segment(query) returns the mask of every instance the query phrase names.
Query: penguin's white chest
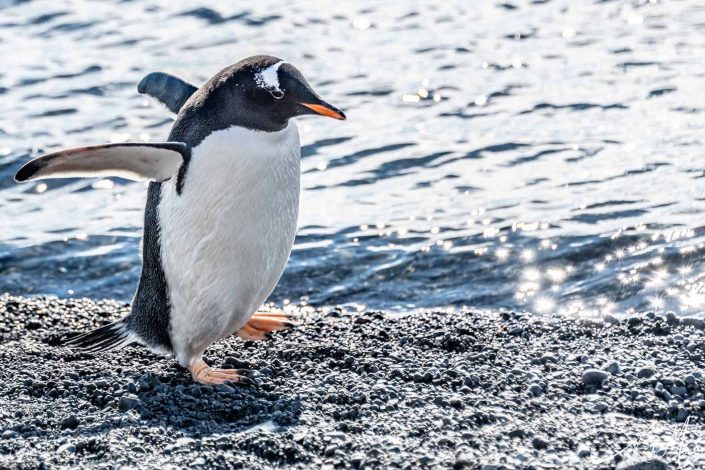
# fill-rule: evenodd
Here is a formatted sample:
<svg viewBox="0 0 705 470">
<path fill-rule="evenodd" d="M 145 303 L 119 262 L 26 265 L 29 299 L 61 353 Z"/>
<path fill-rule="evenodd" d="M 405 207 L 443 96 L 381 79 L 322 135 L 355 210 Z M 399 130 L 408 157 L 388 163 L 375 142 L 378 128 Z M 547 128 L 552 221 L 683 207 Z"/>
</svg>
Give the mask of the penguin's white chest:
<svg viewBox="0 0 705 470">
<path fill-rule="evenodd" d="M 195 355 L 199 355 L 212 343 L 235 332 L 244 325 L 274 289 L 286 265 L 293 243 L 297 226 L 300 186 L 300 146 L 297 128 L 293 120 L 283 131 L 270 133 L 234 127 L 212 133 L 199 145 L 193 148 L 181 195 L 177 194 L 175 178 L 163 184 L 159 212 L 162 263 L 168 286 L 171 308 L 170 327 L 173 346 L 179 362 L 185 362 Z"/>
</svg>

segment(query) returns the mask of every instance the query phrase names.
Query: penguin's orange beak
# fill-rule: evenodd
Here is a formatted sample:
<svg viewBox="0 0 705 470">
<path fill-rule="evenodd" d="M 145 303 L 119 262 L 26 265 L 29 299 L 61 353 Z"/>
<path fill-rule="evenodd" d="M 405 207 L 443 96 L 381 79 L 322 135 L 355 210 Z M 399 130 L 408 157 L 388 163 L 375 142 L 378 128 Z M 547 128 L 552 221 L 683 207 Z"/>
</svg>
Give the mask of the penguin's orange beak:
<svg viewBox="0 0 705 470">
<path fill-rule="evenodd" d="M 316 113 L 323 116 L 329 117 L 340 120 L 345 120 L 346 118 L 344 113 L 338 109 L 324 102 L 321 104 L 317 104 L 301 102 L 300 104 L 310 109 Z"/>
</svg>

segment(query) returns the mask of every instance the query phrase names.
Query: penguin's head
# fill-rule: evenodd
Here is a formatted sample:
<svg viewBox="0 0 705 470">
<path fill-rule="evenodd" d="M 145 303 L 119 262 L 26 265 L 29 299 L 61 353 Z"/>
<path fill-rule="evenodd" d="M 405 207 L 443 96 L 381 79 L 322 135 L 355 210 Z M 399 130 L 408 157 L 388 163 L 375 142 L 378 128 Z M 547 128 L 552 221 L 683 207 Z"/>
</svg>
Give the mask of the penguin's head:
<svg viewBox="0 0 705 470">
<path fill-rule="evenodd" d="M 276 57 L 264 55 L 259 55 L 247 58 L 226 69 L 212 79 L 214 95 L 218 95 L 221 109 L 225 105 L 225 111 L 236 117 L 238 122 L 259 130 L 279 130 L 286 126 L 291 118 L 304 115 L 320 115 L 340 120 L 346 120 L 345 113 L 321 99 L 308 83 L 300 71 L 290 64 Z"/>
</svg>

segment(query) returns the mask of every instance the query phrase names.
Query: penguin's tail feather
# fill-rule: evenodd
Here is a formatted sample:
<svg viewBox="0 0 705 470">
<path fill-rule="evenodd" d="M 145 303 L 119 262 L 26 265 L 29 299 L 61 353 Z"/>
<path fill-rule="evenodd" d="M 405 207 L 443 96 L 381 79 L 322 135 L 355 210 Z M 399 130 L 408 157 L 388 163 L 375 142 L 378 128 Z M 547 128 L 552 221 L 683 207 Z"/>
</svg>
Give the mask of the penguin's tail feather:
<svg viewBox="0 0 705 470">
<path fill-rule="evenodd" d="M 79 349 L 92 353 L 106 351 L 123 347 L 136 341 L 136 339 L 129 329 L 125 318 L 99 328 L 93 331 L 73 337 L 65 341 L 62 345 L 75 349 Z"/>
</svg>

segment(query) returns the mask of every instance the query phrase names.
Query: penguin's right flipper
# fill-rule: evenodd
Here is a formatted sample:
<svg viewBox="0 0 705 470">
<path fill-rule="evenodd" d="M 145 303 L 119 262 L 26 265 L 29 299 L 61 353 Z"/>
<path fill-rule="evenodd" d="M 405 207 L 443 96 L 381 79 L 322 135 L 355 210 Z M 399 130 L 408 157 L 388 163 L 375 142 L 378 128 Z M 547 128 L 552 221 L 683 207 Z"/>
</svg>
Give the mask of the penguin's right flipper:
<svg viewBox="0 0 705 470">
<path fill-rule="evenodd" d="M 138 92 L 155 98 L 167 106 L 168 109 L 174 113 L 178 113 L 181 108 L 191 95 L 197 91 L 198 87 L 173 74 L 164 72 L 153 72 L 144 77 L 138 85 Z"/>
<path fill-rule="evenodd" d="M 91 177 L 115 176 L 137 181 L 142 180 L 165 181 L 175 176 L 181 166 L 190 157 L 190 150 L 186 144 L 179 142 L 165 142 L 163 143 L 120 143 L 81 147 L 63 150 L 38 157 L 25 164 L 15 175 L 15 181 L 20 182 L 50 178 Z"/>
</svg>

